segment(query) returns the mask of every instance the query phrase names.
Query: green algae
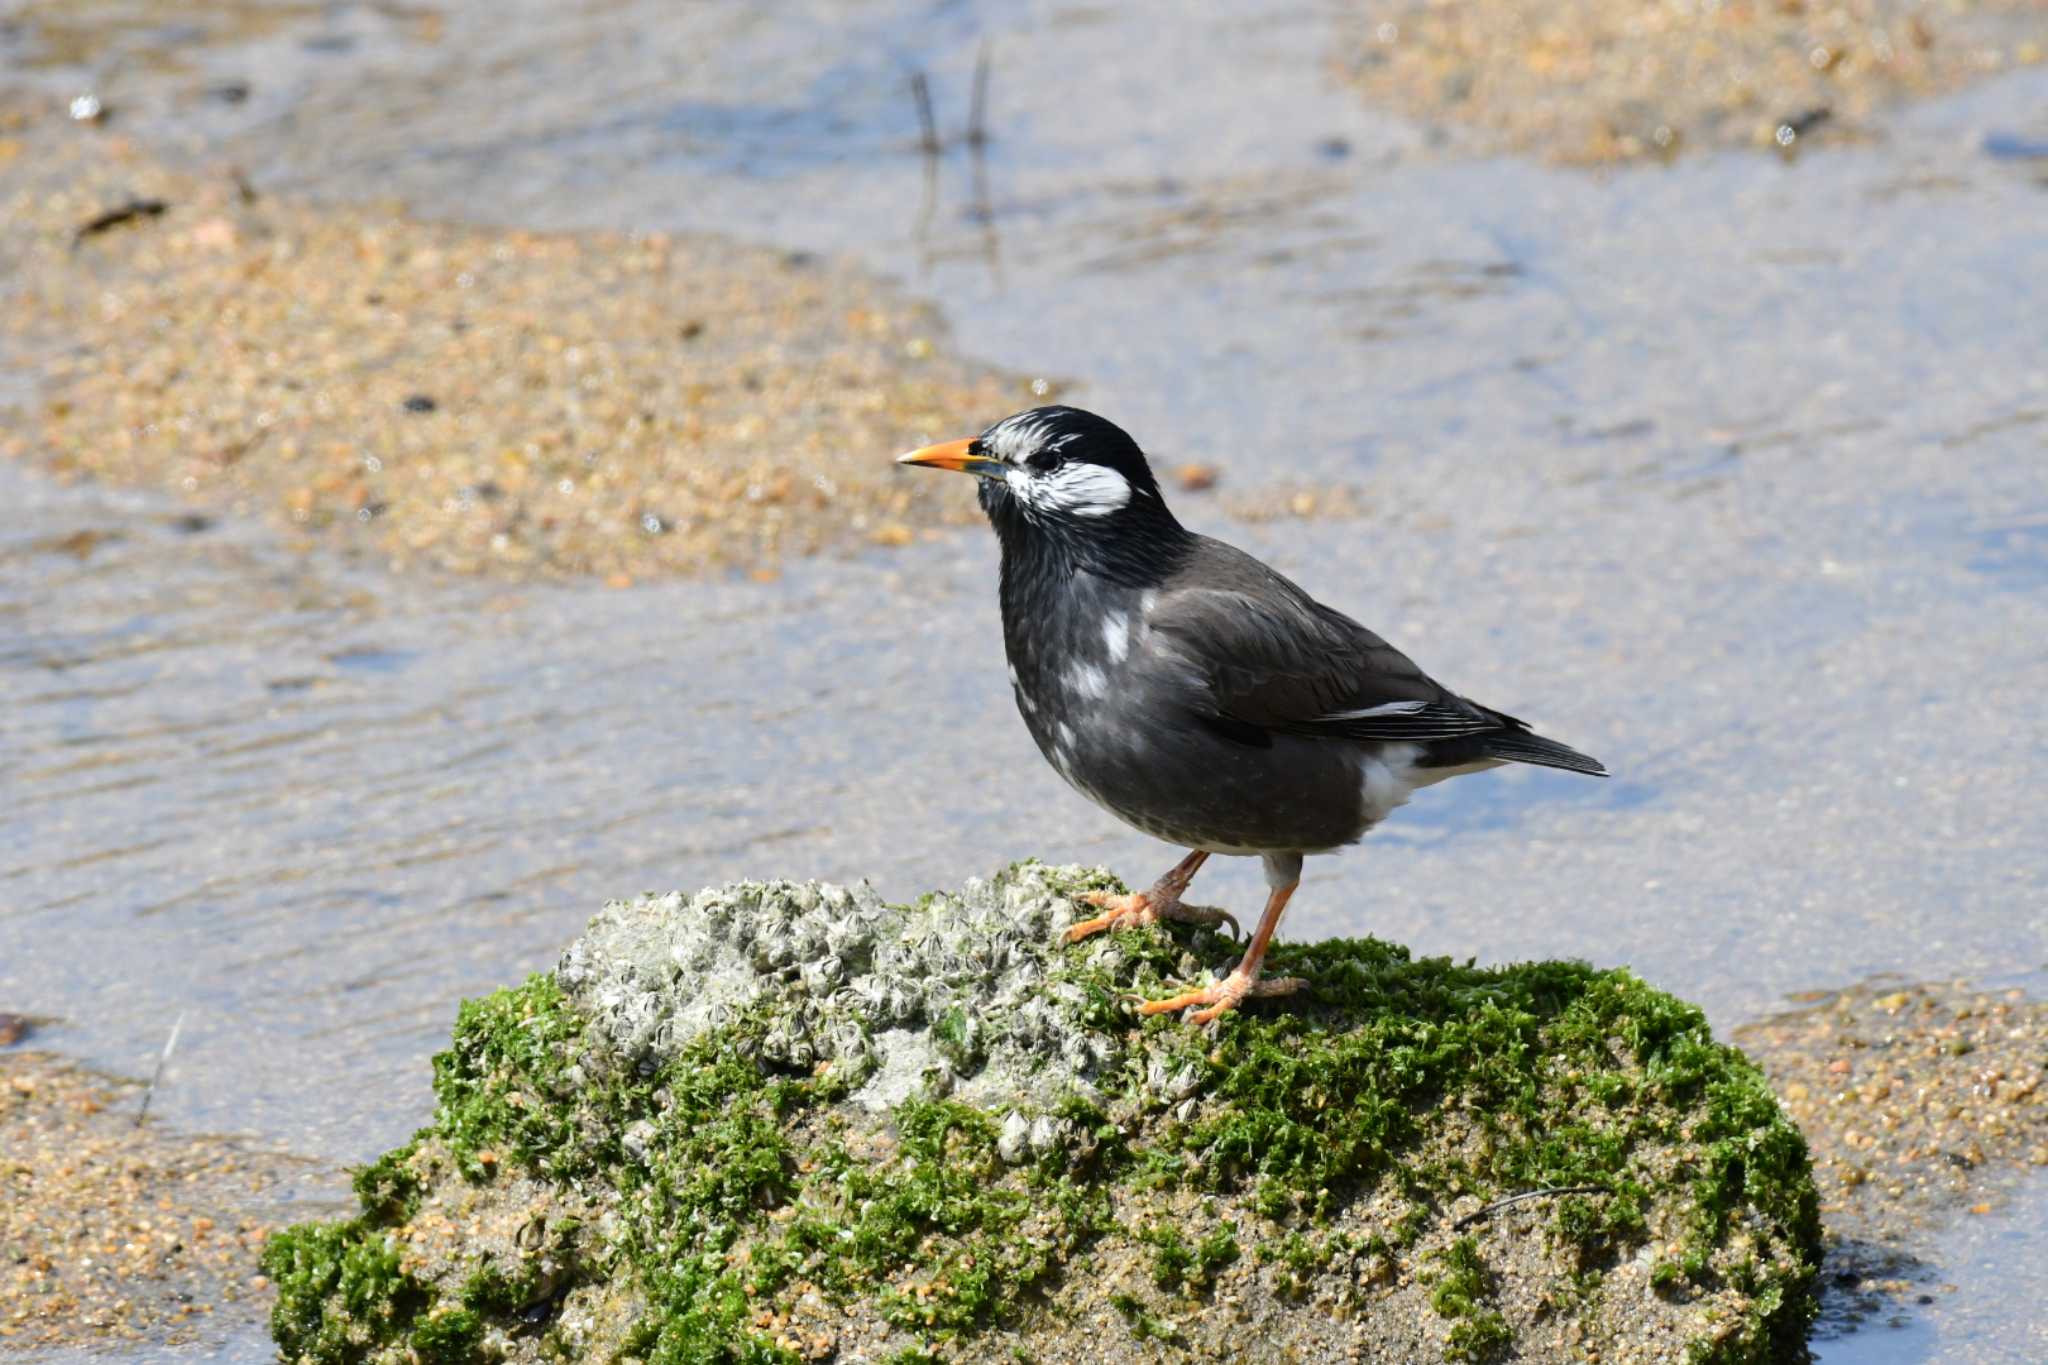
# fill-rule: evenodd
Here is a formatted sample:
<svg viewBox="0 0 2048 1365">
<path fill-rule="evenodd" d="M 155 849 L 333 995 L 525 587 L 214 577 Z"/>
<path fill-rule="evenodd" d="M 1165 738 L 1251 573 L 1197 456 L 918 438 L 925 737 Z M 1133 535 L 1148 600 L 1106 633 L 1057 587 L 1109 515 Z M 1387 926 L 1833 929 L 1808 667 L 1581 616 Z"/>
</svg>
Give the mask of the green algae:
<svg viewBox="0 0 2048 1365">
<path fill-rule="evenodd" d="M 288 1230 L 266 1258 L 281 1291 L 273 1328 L 285 1358 L 321 1362 L 478 1359 L 521 1354 L 536 1339 L 558 1356 L 578 1353 L 561 1327 L 531 1321 L 600 1281 L 629 1285 L 635 1318 L 611 1354 L 656 1363 L 800 1361 L 802 1303 L 866 1312 L 914 1358 L 1044 1326 L 1068 1287 L 1129 1247 L 1159 1293 L 1110 1301 L 1139 1340 L 1176 1341 L 1170 1304 L 1270 1266 L 1279 1293 L 1302 1301 L 1343 1272 L 1348 1301 L 1365 1302 L 1453 1207 L 1533 1189 L 1593 1188 L 1552 1201 L 1543 1235 L 1570 1255 L 1545 1300 L 1558 1312 L 1598 1302 L 1601 1270 L 1648 1242 L 1653 1206 L 1680 1209 L 1681 1250 L 1657 1265 L 1659 1291 L 1674 1296 L 1735 1286 L 1747 1295 L 1742 1320 L 1721 1324 L 1702 1359 L 1749 1361 L 1790 1354 L 1804 1328 L 1819 1222 L 1803 1144 L 1746 1058 L 1713 1041 L 1701 1013 L 1625 973 L 1554 961 L 1485 970 L 1366 939 L 1275 947 L 1272 968 L 1313 982 L 1289 1007 L 1243 1010 L 1207 1032 L 1127 1012 L 1130 990 L 1155 991 L 1197 962 L 1228 964 L 1232 944 L 1199 928 L 1181 935 L 1119 934 L 1105 951 L 1045 955 L 1044 989 L 1064 992 L 1102 1047 L 1086 1083 L 1047 1102 L 981 1106 L 950 1098 L 935 1077 L 870 1122 L 846 1103 L 882 1064 L 871 1046 L 802 1068 L 769 1056 L 775 1009 L 742 1007 L 657 1061 L 608 1051 L 550 974 L 462 1006 L 450 1048 L 434 1060 L 435 1122 L 357 1177 L 358 1217 Z M 557 1219 L 547 1250 L 416 1260 L 398 1250 L 428 1188 L 490 1191 L 515 1179 L 574 1194 L 585 1215 Z M 1475 1239 L 1461 1236 L 1429 1260 L 1446 1360 L 1487 1360 L 1514 1339 Z M 1004 1047 L 1008 1018 L 947 1008 L 925 1023 L 953 1077 Z M 1344 1225 L 1375 1191 L 1396 1201 L 1371 1229 Z M 1050 1137 L 1039 1147 L 1005 1149 L 1005 1125 Z"/>
<path fill-rule="evenodd" d="M 485 1167 L 502 1160 L 514 1162 L 556 1179 L 574 1178 L 615 1154 L 605 1140 L 580 1144 L 574 1080 L 568 1073 L 572 1048 L 582 1032 L 581 1020 L 565 1008 L 553 977 L 539 974 L 523 985 L 461 1004 L 450 1048 L 434 1057 L 434 1087 L 438 1102 L 434 1130 L 463 1164 L 463 1173 L 474 1180 L 487 1174 Z"/>
<path fill-rule="evenodd" d="M 399 1252 L 390 1237 L 365 1218 L 332 1225 L 310 1224 L 291 1227 L 270 1240 L 265 1250 L 264 1269 L 278 1285 L 279 1299 L 272 1316 L 273 1335 L 282 1355 L 290 1359 L 345 1363 L 370 1359 L 373 1351 L 394 1341 L 410 1344 L 416 1319 L 435 1301 L 433 1291 L 401 1268 Z"/>
<path fill-rule="evenodd" d="M 1445 1359 L 1460 1362 L 1483 1362 L 1505 1352 L 1513 1343 L 1513 1333 L 1502 1314 L 1491 1305 L 1493 1280 L 1473 1237 L 1459 1237 L 1439 1254 L 1440 1275 L 1430 1297 L 1431 1308 L 1439 1315 L 1453 1321 L 1446 1343 Z"/>
<path fill-rule="evenodd" d="M 1240 1253 L 1234 1224 L 1220 1223 L 1199 1239 L 1191 1242 L 1173 1222 L 1161 1222 L 1141 1230 L 1137 1239 L 1154 1247 L 1152 1278 L 1161 1288 L 1176 1289 L 1186 1286 L 1198 1289 L 1212 1283 L 1220 1272 L 1239 1258 Z"/>
</svg>

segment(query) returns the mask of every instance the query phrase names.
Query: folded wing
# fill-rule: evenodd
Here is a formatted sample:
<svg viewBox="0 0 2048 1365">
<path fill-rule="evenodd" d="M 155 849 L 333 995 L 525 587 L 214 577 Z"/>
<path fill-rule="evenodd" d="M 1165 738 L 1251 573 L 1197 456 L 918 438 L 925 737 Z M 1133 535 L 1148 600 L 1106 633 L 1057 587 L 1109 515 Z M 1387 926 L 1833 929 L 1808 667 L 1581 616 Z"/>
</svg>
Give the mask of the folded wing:
<svg viewBox="0 0 2048 1365">
<path fill-rule="evenodd" d="M 1463 763 L 1495 758 L 1604 774 L 1597 761 L 1530 731 L 1526 723 L 1458 696 L 1431 678 L 1399 650 L 1356 621 L 1317 602 L 1288 580 L 1233 548 L 1211 541 L 1202 546 L 1207 563 L 1188 579 L 1204 585 L 1166 590 L 1154 605 L 1147 623 L 1207 685 L 1206 703 L 1220 728 L 1256 743 L 1277 733 L 1371 742 L 1417 743 L 1425 746 L 1424 762 Z"/>
</svg>

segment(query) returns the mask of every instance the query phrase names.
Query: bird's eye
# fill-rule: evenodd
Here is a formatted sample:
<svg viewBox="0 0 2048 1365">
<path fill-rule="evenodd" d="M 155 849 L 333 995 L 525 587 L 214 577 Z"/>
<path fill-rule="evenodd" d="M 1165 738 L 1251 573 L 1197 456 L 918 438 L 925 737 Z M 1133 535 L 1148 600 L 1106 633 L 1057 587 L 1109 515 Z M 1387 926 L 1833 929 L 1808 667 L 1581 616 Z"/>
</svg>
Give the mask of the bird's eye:
<svg viewBox="0 0 2048 1365">
<path fill-rule="evenodd" d="M 1063 457 L 1056 451 L 1042 448 L 1035 451 L 1026 458 L 1025 464 L 1035 472 L 1044 473 L 1054 470 L 1063 463 Z"/>
</svg>

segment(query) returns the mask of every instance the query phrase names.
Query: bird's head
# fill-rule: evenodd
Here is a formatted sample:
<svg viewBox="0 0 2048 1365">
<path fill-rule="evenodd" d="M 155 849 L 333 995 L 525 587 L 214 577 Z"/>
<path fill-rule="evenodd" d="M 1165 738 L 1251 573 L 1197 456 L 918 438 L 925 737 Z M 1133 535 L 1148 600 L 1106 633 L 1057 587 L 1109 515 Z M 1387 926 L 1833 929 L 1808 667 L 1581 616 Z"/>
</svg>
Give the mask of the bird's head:
<svg viewBox="0 0 2048 1365">
<path fill-rule="evenodd" d="M 898 457 L 900 464 L 965 472 L 979 477 L 979 501 L 1007 546 L 1016 538 L 1057 541 L 1073 549 L 1127 547 L 1158 534 L 1179 533 L 1179 527 L 1166 507 L 1144 454 L 1128 434 L 1108 420 L 1087 411 L 1065 406 L 1043 406 L 1005 417 L 974 437 L 929 446 Z"/>
</svg>

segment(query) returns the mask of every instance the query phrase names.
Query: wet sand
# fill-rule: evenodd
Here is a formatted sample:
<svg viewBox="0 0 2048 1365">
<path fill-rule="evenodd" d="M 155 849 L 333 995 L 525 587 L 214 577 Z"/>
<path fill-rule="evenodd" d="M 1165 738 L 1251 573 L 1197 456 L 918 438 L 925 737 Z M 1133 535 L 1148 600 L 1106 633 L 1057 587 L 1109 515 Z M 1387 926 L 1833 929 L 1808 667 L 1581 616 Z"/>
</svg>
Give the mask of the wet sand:
<svg viewBox="0 0 2048 1365">
<path fill-rule="evenodd" d="M 1925 985 L 1882 983 L 1828 993 L 1814 1005 L 1747 1026 L 1735 1033 L 1737 1043 L 1765 1065 L 1789 1111 L 1810 1135 L 1831 1209 L 1885 1229 L 1893 1216 L 1920 1218 L 1977 1202 L 1973 1193 L 1998 1172 L 2048 1166 L 2048 1005 L 2017 988 L 1989 992 L 1956 982 Z"/>
<path fill-rule="evenodd" d="M 224 169 L 209 177 L 173 171 L 122 136 L 45 116 L 21 130 L 0 172 L 0 262 L 22 282 L 4 302 L 4 322 L 43 362 L 33 428 L 0 439 L 0 453 L 35 459 L 57 474 L 165 489 L 207 509 L 259 517 L 390 566 L 509 577 L 595 575 L 620 586 L 648 575 L 732 568 L 772 575 L 780 559 L 849 544 L 901 545 L 972 515 L 934 483 L 891 468 L 886 457 L 911 441 L 950 437 L 1053 392 L 955 359 L 937 314 L 853 270 L 808 256 L 704 236 L 496 231 L 420 222 L 395 205 L 334 208 L 263 194 Z"/>
<path fill-rule="evenodd" d="M 261 1249 L 290 1192 L 317 1179 L 314 1165 L 245 1141 L 177 1133 L 152 1120 L 138 1121 L 144 1086 L 92 1073 L 49 1053 L 0 1050 L 0 1327 L 0 1353 L 64 1344 L 183 1343 L 209 1340 L 262 1320 L 273 1294 L 257 1267 Z"/>
<path fill-rule="evenodd" d="M 1763 1066 L 1788 1114 L 1807 1135 L 1831 1248 L 1823 1272 L 1822 1332 L 1836 1334 L 1884 1324 L 1958 1291 L 1936 1250 L 1942 1227 L 1958 1218 L 1990 1220 L 2013 1204 L 2048 1162 L 2048 1004 L 2017 985 L 1989 990 L 1970 982 L 1906 983 L 1895 980 L 1812 994 L 1807 1004 L 1735 1030 L 1732 1040 Z"/>
<path fill-rule="evenodd" d="M 1511 0 L 1463 5 L 1399 0 L 1395 3 L 1351 6 L 1338 64 L 1344 78 L 1369 99 L 1409 117 L 1454 128 L 1480 148 L 1531 153 L 1561 162 L 1592 164 L 1674 156 L 1689 148 L 1753 147 L 1793 151 L 1816 142 L 1876 136 L 1874 114 L 2048 57 L 2048 7 L 2035 0 L 1973 0 L 1931 7 L 1908 0 L 1676 0 L 1648 5 L 1607 0 Z"/>
</svg>

